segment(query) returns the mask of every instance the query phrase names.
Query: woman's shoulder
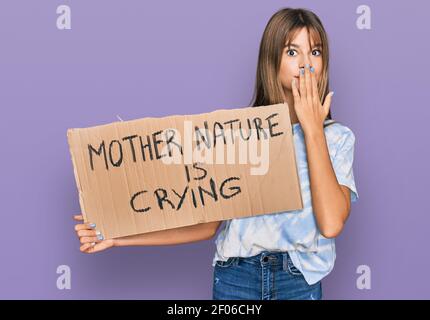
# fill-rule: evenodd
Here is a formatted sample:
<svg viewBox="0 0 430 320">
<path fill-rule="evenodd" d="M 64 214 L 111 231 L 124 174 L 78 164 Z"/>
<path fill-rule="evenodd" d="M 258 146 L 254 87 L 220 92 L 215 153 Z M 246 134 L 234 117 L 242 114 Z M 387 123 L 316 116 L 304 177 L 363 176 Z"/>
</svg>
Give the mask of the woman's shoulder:
<svg viewBox="0 0 430 320">
<path fill-rule="evenodd" d="M 355 140 L 355 135 L 352 129 L 345 124 L 336 120 L 329 119 L 331 120 L 326 120 L 324 124 L 324 131 L 325 129 L 327 139 L 331 142 L 336 144 L 347 141 L 348 140 L 353 143 Z"/>
<path fill-rule="evenodd" d="M 329 119 L 324 122 L 324 129 L 338 135 L 354 135 L 352 129 L 342 122 L 340 122 L 336 120 Z"/>
</svg>

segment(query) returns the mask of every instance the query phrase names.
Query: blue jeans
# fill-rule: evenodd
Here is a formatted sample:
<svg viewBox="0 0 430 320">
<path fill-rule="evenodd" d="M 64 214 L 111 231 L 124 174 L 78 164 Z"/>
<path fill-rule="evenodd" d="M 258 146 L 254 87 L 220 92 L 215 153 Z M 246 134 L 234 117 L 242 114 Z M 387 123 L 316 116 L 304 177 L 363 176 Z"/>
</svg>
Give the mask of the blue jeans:
<svg viewBox="0 0 430 320">
<path fill-rule="evenodd" d="M 318 300 L 322 299 L 322 292 L 321 281 L 311 285 L 306 282 L 302 274 L 293 264 L 288 252 L 274 252 L 264 251 L 257 255 L 250 257 L 232 257 L 225 261 L 217 261 L 214 268 L 213 287 L 213 299 L 216 300 L 288 300 Z"/>
</svg>

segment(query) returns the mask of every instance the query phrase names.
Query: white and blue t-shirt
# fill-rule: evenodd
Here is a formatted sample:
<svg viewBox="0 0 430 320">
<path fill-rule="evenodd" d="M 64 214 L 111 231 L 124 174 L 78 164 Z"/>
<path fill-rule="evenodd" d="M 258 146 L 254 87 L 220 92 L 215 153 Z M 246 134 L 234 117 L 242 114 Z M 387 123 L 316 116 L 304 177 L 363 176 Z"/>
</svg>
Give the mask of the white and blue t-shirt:
<svg viewBox="0 0 430 320">
<path fill-rule="evenodd" d="M 296 268 L 300 270 L 308 284 L 314 284 L 330 273 L 333 268 L 336 257 L 334 238 L 327 239 L 319 233 L 312 207 L 308 167 L 304 135 L 299 122 L 292 125 L 296 159 L 304 209 L 278 213 L 232 219 L 225 221 L 215 241 L 216 250 L 212 265 L 218 260 L 225 261 L 230 257 L 248 257 L 257 255 L 263 251 L 273 251 L 288 252 Z M 339 184 L 347 186 L 351 191 L 351 202 L 355 202 L 358 198 L 353 172 L 353 162 L 355 137 L 351 129 L 339 123 L 335 122 L 324 129 L 331 162 Z M 325 120 L 325 124 L 334 120 Z"/>
</svg>

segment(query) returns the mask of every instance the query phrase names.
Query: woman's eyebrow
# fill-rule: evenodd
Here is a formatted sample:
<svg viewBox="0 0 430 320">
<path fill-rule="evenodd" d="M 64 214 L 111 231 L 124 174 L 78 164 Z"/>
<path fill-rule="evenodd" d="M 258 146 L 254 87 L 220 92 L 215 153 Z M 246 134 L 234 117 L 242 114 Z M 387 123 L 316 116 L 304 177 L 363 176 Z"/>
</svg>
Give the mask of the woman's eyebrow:
<svg viewBox="0 0 430 320">
<path fill-rule="evenodd" d="M 292 43 L 288 44 L 285 44 L 285 47 L 293 47 L 300 48 L 300 46 L 296 44 Z M 312 48 L 322 48 L 322 44 L 320 43 L 318 43 L 314 45 L 313 44 Z"/>
</svg>

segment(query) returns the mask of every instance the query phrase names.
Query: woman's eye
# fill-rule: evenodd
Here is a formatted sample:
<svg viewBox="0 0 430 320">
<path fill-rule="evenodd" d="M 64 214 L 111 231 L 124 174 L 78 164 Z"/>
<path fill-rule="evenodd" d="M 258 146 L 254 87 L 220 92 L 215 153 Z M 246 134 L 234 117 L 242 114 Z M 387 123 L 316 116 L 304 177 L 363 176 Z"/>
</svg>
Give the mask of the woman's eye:
<svg viewBox="0 0 430 320">
<path fill-rule="evenodd" d="M 319 50 L 315 50 L 311 53 L 314 55 L 319 56 L 321 55 L 321 51 Z M 313 54 L 316 52 L 317 52 L 317 54 Z"/>
<path fill-rule="evenodd" d="M 294 51 L 295 53 L 296 51 L 292 49 L 288 49 L 290 50 L 287 50 L 287 55 L 292 56 L 294 56 Z M 293 54 L 289 54 L 292 53 L 293 53 Z"/>
</svg>

